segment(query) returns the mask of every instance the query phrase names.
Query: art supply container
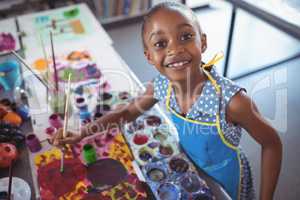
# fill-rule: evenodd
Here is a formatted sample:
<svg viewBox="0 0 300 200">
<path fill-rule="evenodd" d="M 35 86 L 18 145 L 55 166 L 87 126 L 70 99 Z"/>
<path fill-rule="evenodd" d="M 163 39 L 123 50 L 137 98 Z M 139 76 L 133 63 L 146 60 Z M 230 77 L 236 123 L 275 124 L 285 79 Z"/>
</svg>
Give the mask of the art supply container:
<svg viewBox="0 0 300 200">
<path fill-rule="evenodd" d="M 37 138 L 35 134 L 29 134 L 26 138 L 26 143 L 30 151 L 34 153 L 34 152 L 38 152 L 42 147 L 40 142 L 38 138 Z"/>
<path fill-rule="evenodd" d="M 97 161 L 97 157 L 95 149 L 91 144 L 85 144 L 83 148 L 83 155 L 84 161 L 85 161 L 87 165 L 91 164 Z M 101 170 L 100 168 L 99 170 Z"/>
<path fill-rule="evenodd" d="M 57 129 L 61 128 L 63 125 L 62 119 L 59 114 L 55 113 L 49 116 L 49 124 L 53 127 Z"/>
<path fill-rule="evenodd" d="M 19 105 L 21 106 L 17 106 L 17 110 L 16 110 L 19 115 L 20 115 L 23 120 L 25 120 L 29 119 L 30 115 L 29 114 L 29 110 L 27 106 L 25 105 Z"/>
<path fill-rule="evenodd" d="M 88 111 L 88 107 L 84 97 L 79 97 L 77 98 L 76 99 L 76 106 L 80 111 L 81 112 L 86 112 Z"/>
<path fill-rule="evenodd" d="M 207 186 L 206 185 L 205 182 L 198 177 L 195 173 L 194 173 L 189 172 L 182 175 L 179 180 L 180 187 L 184 189 L 184 191 L 188 193 L 188 196 L 192 197 L 196 197 L 197 195 L 197 194 L 201 193 L 202 189 Z"/>
<path fill-rule="evenodd" d="M 8 143 L 0 143 L 0 168 L 5 168 L 9 167 L 12 161 L 17 159 L 18 153 L 16 148 L 15 145 Z"/>
<path fill-rule="evenodd" d="M 66 96 L 64 91 L 63 90 L 59 90 L 57 91 L 53 89 L 54 90 L 49 90 L 49 97 L 48 95 L 49 101 L 49 105 L 52 112 L 55 113 L 59 114 L 64 115 L 65 105 L 65 100 Z M 70 105 L 68 112 L 69 112 L 69 117 L 71 114 L 71 107 Z"/>
<path fill-rule="evenodd" d="M 167 182 L 160 185 L 157 191 L 158 195 L 160 199 L 161 200 L 180 200 L 181 198 L 181 193 L 179 187 L 175 185 Z"/>
<path fill-rule="evenodd" d="M 56 130 L 54 127 L 49 127 L 45 129 L 45 133 L 50 136 L 53 136 L 55 134 Z"/>
<path fill-rule="evenodd" d="M 9 60 L 5 62 L 0 64 L 0 84 L 4 89 L 6 91 L 10 91 L 17 87 L 21 85 L 20 66 L 18 62 L 14 60 Z"/>
<path fill-rule="evenodd" d="M 96 112 L 100 112 L 104 114 L 110 111 L 111 110 L 111 106 L 107 104 L 97 104 L 96 107 Z"/>
<path fill-rule="evenodd" d="M 99 102 L 97 103 L 106 104 L 111 104 L 113 100 L 113 95 L 111 93 L 107 92 L 102 92 L 104 93 L 99 93 L 97 101 Z"/>
<path fill-rule="evenodd" d="M 80 117 L 80 120 L 84 121 L 85 120 L 90 120 L 91 118 L 91 113 L 87 111 L 80 111 L 79 113 Z"/>
<path fill-rule="evenodd" d="M 17 126 L 20 126 L 22 122 L 22 119 L 17 113 L 13 112 L 8 112 L 3 118 L 2 120 L 7 123 Z"/>
</svg>

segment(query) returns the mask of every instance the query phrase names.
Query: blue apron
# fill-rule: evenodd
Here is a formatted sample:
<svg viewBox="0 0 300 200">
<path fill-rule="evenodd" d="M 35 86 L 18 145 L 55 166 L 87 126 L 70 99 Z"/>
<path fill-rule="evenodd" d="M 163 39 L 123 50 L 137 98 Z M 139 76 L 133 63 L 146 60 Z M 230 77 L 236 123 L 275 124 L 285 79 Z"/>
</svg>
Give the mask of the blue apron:
<svg viewBox="0 0 300 200">
<path fill-rule="evenodd" d="M 202 122 L 188 119 L 180 115 L 169 107 L 170 97 L 172 87 L 170 82 L 167 96 L 166 105 L 171 115 L 172 120 L 176 126 L 179 136 L 180 143 L 187 154 L 194 162 L 196 165 L 220 183 L 233 200 L 239 199 L 241 175 L 242 169 L 240 163 L 239 152 L 238 147 L 234 146 L 227 142 L 221 129 L 220 120 L 221 93 L 221 89 L 211 75 L 206 70 L 204 65 L 203 70 L 208 78 L 214 86 L 219 97 L 219 111 L 216 115 L 216 122 L 212 123 Z"/>
</svg>

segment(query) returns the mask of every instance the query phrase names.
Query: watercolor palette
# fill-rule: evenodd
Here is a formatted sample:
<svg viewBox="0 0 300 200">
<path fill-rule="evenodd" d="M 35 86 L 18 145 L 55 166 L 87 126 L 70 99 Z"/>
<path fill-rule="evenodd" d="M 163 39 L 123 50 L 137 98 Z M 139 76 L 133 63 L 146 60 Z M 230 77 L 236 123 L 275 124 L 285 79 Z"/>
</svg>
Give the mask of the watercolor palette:
<svg viewBox="0 0 300 200">
<path fill-rule="evenodd" d="M 60 173 L 60 166 L 61 152 L 59 149 L 52 147 L 42 153 L 35 154 L 34 161 L 40 193 L 41 199 L 45 200 L 60 199 L 120 199 L 147 200 L 147 195 L 133 168 L 132 160 L 133 158 L 122 134 L 118 129 L 111 129 L 110 131 L 97 134 L 85 139 L 75 146 L 73 148 L 69 147 L 64 154 L 64 172 Z M 82 149 L 85 144 L 91 144 L 96 150 L 98 160 L 92 164 L 86 165 L 83 158 Z"/>
<path fill-rule="evenodd" d="M 147 182 L 157 199 L 162 200 L 192 200 L 201 199 L 214 200 L 215 198 L 204 180 L 199 177 L 192 163 L 191 164 L 184 155 L 181 154 L 167 159 L 149 163 L 143 167 L 143 172 Z"/>
<path fill-rule="evenodd" d="M 171 131 L 166 124 L 162 124 L 162 120 L 159 116 L 155 115 L 147 115 L 139 118 L 135 121 L 126 125 L 124 129 L 125 134 L 128 141 L 132 149 L 135 158 L 139 165 L 144 166 L 149 162 L 156 161 L 162 159 L 168 158 L 179 153 L 179 149 L 178 144 L 175 138 L 171 133 Z"/>
</svg>

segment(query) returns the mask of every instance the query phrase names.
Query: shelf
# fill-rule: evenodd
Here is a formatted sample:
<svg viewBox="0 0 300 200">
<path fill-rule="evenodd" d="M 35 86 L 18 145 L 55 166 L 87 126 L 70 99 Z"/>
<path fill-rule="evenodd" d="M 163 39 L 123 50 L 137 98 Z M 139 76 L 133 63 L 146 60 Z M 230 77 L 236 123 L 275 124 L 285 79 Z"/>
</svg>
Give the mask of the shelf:
<svg viewBox="0 0 300 200">
<path fill-rule="evenodd" d="M 145 11 L 135 15 L 130 16 L 126 16 L 122 15 L 109 18 L 104 19 L 100 19 L 100 21 L 103 27 L 108 29 L 111 28 L 118 26 L 129 25 L 127 24 L 135 23 L 142 20 L 144 15 L 148 12 L 146 11 Z"/>
</svg>

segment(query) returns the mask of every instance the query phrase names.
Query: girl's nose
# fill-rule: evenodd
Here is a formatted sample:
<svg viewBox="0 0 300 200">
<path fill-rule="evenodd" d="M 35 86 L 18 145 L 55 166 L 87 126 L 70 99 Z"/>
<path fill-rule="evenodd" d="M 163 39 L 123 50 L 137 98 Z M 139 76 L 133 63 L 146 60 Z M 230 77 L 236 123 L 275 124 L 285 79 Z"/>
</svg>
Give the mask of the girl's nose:
<svg viewBox="0 0 300 200">
<path fill-rule="evenodd" d="M 181 45 L 177 44 L 170 44 L 168 48 L 167 53 L 169 55 L 175 55 L 179 53 L 182 53 L 184 49 Z"/>
</svg>

